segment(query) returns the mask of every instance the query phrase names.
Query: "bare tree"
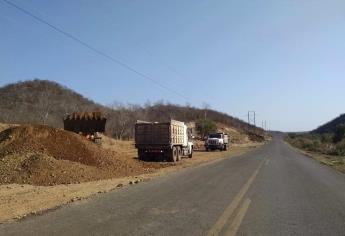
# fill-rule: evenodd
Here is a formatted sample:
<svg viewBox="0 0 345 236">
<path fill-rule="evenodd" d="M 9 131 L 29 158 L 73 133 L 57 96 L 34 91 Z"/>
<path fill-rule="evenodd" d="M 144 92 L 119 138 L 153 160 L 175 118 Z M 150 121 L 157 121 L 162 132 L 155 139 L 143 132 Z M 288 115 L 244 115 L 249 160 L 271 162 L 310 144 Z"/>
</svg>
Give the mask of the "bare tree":
<svg viewBox="0 0 345 236">
<path fill-rule="evenodd" d="M 39 116 L 41 121 L 41 123 L 46 124 L 49 116 L 51 112 L 53 109 L 54 104 L 56 101 L 55 97 L 56 99 L 57 88 L 56 88 L 52 86 L 47 86 L 45 83 L 41 88 L 38 94 L 37 93 L 38 104 L 37 102 Z"/>
<path fill-rule="evenodd" d="M 128 137 L 128 129 L 130 129 L 131 117 L 131 111 L 127 106 L 123 104 L 118 102 L 114 102 L 111 106 L 111 108 L 115 111 L 111 113 L 111 117 L 107 120 L 110 122 L 109 126 L 113 136 L 118 139 L 123 139 L 126 133 Z"/>
</svg>

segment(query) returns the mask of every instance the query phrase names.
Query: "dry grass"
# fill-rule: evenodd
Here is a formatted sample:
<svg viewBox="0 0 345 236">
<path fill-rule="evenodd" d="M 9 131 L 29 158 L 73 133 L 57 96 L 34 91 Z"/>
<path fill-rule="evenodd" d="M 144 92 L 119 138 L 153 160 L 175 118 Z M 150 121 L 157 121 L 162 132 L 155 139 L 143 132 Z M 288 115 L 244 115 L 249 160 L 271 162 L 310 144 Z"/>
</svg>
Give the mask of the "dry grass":
<svg viewBox="0 0 345 236">
<path fill-rule="evenodd" d="M 304 155 L 314 159 L 321 163 L 322 164 L 329 166 L 343 173 L 345 173 L 345 157 L 343 156 L 335 156 L 317 153 L 318 152 L 307 151 L 296 147 L 291 145 L 290 143 L 287 143 L 290 147 L 296 150 Z"/>
<path fill-rule="evenodd" d="M 13 124 L 8 124 L 0 123 L 0 132 L 2 132 L 4 130 L 8 129 L 8 128 L 17 126 L 19 125 Z"/>
</svg>

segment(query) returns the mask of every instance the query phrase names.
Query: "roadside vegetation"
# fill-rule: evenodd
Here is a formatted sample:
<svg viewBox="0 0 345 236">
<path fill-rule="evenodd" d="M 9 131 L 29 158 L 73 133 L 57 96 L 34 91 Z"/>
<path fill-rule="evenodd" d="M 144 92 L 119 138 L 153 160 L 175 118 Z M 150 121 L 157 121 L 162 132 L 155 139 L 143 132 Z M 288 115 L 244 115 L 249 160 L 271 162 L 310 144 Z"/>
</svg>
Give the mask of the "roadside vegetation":
<svg viewBox="0 0 345 236">
<path fill-rule="evenodd" d="M 286 137 L 286 141 L 295 147 L 304 151 L 305 153 L 321 162 L 322 163 L 333 167 L 345 173 L 345 123 L 336 124 L 333 120 L 325 125 L 320 127 L 312 132 L 306 133 L 291 133 Z M 341 118 L 345 115 L 343 115 L 334 120 L 343 121 Z"/>
<path fill-rule="evenodd" d="M 198 133 L 202 137 L 204 137 L 210 133 L 215 132 L 217 130 L 217 126 L 216 123 L 211 120 L 207 119 L 201 119 L 196 122 L 196 129 Z"/>
<path fill-rule="evenodd" d="M 339 139 L 337 138 L 336 138 L 334 134 L 325 134 L 321 135 L 317 134 L 289 134 L 287 138 L 286 139 L 289 143 L 298 148 L 302 149 L 306 151 L 317 152 L 323 154 L 334 156 L 345 156 L 345 140 L 344 138 L 338 141 L 334 141 Z"/>
</svg>

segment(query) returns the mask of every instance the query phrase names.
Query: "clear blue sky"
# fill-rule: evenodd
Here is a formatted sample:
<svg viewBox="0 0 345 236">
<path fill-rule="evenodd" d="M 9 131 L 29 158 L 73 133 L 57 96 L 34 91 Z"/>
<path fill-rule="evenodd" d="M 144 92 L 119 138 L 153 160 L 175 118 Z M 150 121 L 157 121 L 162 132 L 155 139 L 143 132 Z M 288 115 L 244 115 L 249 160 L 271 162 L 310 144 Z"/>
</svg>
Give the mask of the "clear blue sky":
<svg viewBox="0 0 345 236">
<path fill-rule="evenodd" d="M 213 108 L 244 119 L 248 110 L 256 110 L 258 123 L 266 119 L 271 129 L 287 131 L 310 130 L 345 111 L 345 1 L 329 0 L 267 0 L 263 1 L 247 0 L 195 0 L 153 1 L 149 0 L 123 1 L 81 1 L 9 0 L 40 17 L 74 35 L 100 50 L 126 63 L 172 89 L 188 96 L 188 101 L 155 85 L 150 82 L 102 57 L 9 6 L 0 0 L 0 86 L 20 80 L 37 78 L 54 80 L 102 104 L 109 104 L 115 101 L 144 104 L 148 99 L 152 102 L 161 99 L 175 103 L 199 106 L 206 102 Z"/>
</svg>

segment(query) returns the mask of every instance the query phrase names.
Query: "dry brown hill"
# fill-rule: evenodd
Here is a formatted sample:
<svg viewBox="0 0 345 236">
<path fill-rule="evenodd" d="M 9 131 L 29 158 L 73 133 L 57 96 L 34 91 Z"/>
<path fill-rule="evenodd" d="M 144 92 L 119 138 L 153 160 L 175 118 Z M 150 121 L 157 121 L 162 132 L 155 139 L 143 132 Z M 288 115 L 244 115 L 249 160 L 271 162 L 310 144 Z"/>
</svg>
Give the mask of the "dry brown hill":
<svg viewBox="0 0 345 236">
<path fill-rule="evenodd" d="M 241 120 L 224 113 L 209 109 L 202 109 L 189 106 L 183 106 L 161 102 L 150 105 L 141 106 L 133 105 L 123 105 L 119 104 L 108 107 L 100 105 L 61 85 L 51 81 L 35 79 L 37 80 L 27 81 L 10 84 L 0 88 L 0 122 L 4 123 L 17 124 L 29 123 L 38 124 L 46 124 L 56 128 L 63 128 L 63 116 L 72 112 L 87 111 L 101 111 L 107 116 L 106 135 L 120 139 L 128 139 L 133 138 L 134 132 L 134 124 L 136 120 L 161 121 L 166 121 L 170 119 L 174 119 L 189 122 L 203 119 L 206 113 L 208 119 L 234 129 L 241 133 L 248 135 L 250 139 L 254 138 L 256 141 L 258 135 L 262 137 L 263 131 L 259 128 L 249 125 Z"/>
</svg>

